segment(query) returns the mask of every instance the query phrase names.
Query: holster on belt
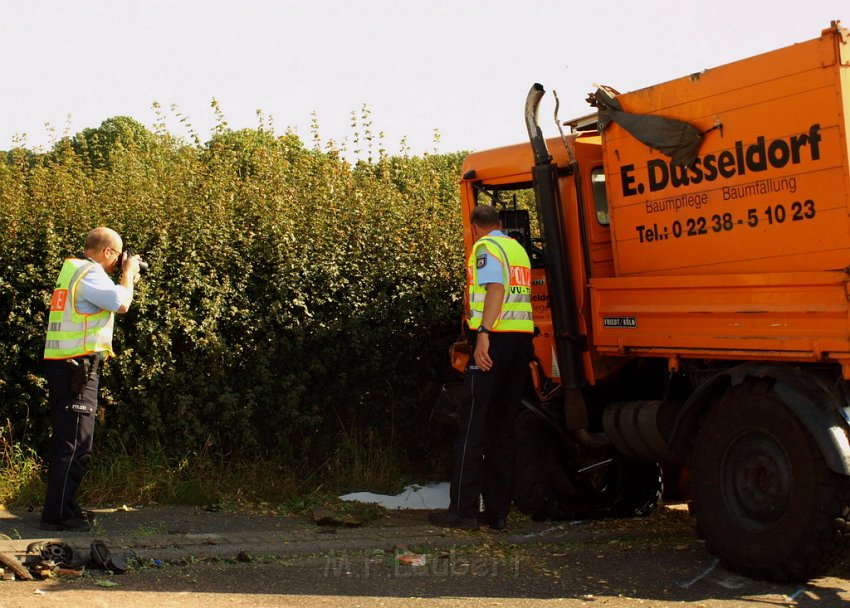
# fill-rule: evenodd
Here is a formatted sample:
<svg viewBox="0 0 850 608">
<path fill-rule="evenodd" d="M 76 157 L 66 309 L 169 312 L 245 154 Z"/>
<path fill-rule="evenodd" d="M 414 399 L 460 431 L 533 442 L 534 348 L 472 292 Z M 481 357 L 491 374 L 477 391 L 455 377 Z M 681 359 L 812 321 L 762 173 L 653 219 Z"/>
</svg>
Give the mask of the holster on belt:
<svg viewBox="0 0 850 608">
<path fill-rule="evenodd" d="M 92 405 L 81 403 L 87 384 L 97 375 L 100 363 L 100 357 L 95 355 L 85 357 L 69 359 L 66 362 L 72 367 L 69 382 L 70 392 L 73 396 L 75 400 L 69 409 L 82 413 L 91 413 L 96 409 Z"/>
</svg>

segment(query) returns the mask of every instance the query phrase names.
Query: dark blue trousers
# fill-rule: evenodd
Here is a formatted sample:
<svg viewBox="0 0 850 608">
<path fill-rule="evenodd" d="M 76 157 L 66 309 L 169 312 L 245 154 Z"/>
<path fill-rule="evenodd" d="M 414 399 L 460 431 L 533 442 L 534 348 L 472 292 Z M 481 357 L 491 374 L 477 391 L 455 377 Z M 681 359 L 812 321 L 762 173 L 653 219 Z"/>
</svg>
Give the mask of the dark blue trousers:
<svg viewBox="0 0 850 608">
<path fill-rule="evenodd" d="M 471 356 L 465 372 L 465 386 L 466 398 L 461 411 L 459 432 L 454 447 L 454 466 L 450 489 L 450 502 L 449 511 L 465 518 L 477 518 L 479 514 L 479 497 L 483 497 L 486 511 L 491 518 L 507 518 L 511 500 L 510 494 L 516 455 L 516 442 L 514 432 L 514 420 L 519 410 L 529 371 L 528 366 L 533 357 L 532 334 L 494 331 L 490 336 L 489 353 L 494 367 L 488 372 L 480 371 Z"/>
<path fill-rule="evenodd" d="M 50 448 L 47 489 L 41 518 L 43 522 L 56 523 L 60 521 L 82 517 L 82 511 L 76 499 L 76 492 L 88 468 L 91 456 L 95 423 L 99 380 L 99 375 L 95 374 L 88 382 L 81 398 L 72 395 L 70 386 L 73 367 L 67 360 L 45 361 L 45 374 L 48 385 L 48 397 L 52 418 L 52 433 Z M 71 409 L 74 403 L 91 406 L 92 413 L 80 413 Z"/>
</svg>

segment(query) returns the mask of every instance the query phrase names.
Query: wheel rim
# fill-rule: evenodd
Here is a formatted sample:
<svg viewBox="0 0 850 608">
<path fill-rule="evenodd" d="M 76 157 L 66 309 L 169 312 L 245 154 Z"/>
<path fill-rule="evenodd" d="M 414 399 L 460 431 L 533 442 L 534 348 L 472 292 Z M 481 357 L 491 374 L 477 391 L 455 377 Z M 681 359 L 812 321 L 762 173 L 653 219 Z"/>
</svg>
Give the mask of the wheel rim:
<svg viewBox="0 0 850 608">
<path fill-rule="evenodd" d="M 786 511 L 790 502 L 793 477 L 793 472 L 789 457 L 778 441 L 771 436 L 755 432 L 747 432 L 736 437 L 729 445 L 721 461 L 721 489 L 723 500 L 729 510 L 737 515 L 736 520 L 753 531 L 762 531 L 781 518 Z"/>
</svg>

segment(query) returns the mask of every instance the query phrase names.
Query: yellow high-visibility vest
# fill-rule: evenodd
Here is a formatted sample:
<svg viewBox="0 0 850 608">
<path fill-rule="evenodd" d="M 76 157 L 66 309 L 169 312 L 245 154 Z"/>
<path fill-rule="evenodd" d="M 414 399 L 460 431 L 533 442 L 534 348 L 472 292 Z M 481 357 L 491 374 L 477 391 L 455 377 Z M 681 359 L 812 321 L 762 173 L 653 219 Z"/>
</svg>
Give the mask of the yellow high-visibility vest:
<svg viewBox="0 0 850 608">
<path fill-rule="evenodd" d="M 44 359 L 66 359 L 103 352 L 110 356 L 114 356 L 112 345 L 114 314 L 110 311 L 104 310 L 91 314 L 78 313 L 75 304 L 77 290 L 81 280 L 95 265 L 93 261 L 69 258 L 65 260 L 52 296 L 44 354 Z"/>
<path fill-rule="evenodd" d="M 483 314 L 486 291 L 485 287 L 478 284 L 477 252 L 482 248 L 499 260 L 503 271 L 505 292 L 499 317 L 489 329 L 494 332 L 514 332 L 533 333 L 534 327 L 531 298 L 531 271 L 529 258 L 523 246 L 514 239 L 506 236 L 484 236 L 474 244 L 467 266 L 468 294 L 469 307 L 467 321 L 469 328 L 475 330 L 480 327 Z"/>
</svg>

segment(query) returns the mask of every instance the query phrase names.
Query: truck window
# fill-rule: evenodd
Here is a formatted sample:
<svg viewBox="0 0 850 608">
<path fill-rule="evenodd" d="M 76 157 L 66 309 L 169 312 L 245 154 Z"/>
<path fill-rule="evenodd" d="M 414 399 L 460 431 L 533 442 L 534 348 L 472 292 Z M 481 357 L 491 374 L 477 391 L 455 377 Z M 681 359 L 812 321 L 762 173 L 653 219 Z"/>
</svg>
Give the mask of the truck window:
<svg viewBox="0 0 850 608">
<path fill-rule="evenodd" d="M 605 177 L 604 168 L 602 166 L 591 169 L 591 182 L 597 221 L 602 225 L 609 226 L 609 211 L 606 187 L 605 186 Z"/>
<path fill-rule="evenodd" d="M 535 197 L 532 184 L 528 183 L 521 184 L 499 185 L 474 184 L 475 204 L 484 204 L 494 206 L 499 210 L 504 232 L 524 245 L 533 268 L 544 267 L 543 250 L 543 242 L 537 217 Z"/>
</svg>

